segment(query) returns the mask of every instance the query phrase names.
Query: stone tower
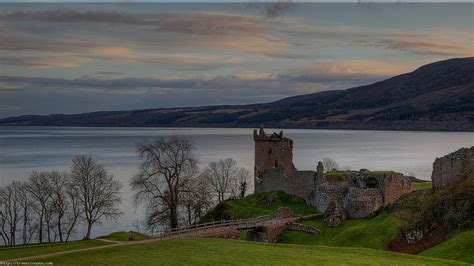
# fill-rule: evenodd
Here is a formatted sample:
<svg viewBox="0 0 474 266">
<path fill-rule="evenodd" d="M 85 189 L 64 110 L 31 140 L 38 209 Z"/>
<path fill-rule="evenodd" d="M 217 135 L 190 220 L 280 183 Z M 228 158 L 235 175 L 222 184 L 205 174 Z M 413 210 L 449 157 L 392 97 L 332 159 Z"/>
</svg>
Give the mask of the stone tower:
<svg viewBox="0 0 474 266">
<path fill-rule="evenodd" d="M 290 176 L 295 169 L 292 161 L 293 153 L 293 142 L 290 138 L 283 137 L 283 131 L 269 135 L 267 135 L 261 127 L 258 131 L 254 128 L 255 154 L 255 162 L 254 175 L 255 179 L 261 178 L 265 170 L 270 169 L 281 169 L 286 176 Z"/>
</svg>

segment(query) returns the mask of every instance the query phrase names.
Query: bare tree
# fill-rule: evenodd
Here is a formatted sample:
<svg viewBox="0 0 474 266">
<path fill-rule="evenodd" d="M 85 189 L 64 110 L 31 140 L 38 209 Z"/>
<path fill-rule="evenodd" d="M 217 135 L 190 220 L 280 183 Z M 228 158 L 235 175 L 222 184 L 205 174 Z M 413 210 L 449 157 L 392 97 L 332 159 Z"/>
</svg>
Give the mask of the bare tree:
<svg viewBox="0 0 474 266">
<path fill-rule="evenodd" d="M 4 241 L 6 245 L 16 245 L 16 234 L 18 227 L 18 225 L 22 218 L 21 198 L 22 188 L 21 183 L 14 181 L 12 183 L 0 189 L 0 197 L 2 221 L 2 234 Z"/>
<path fill-rule="evenodd" d="M 33 214 L 34 204 L 32 196 L 29 192 L 28 183 L 21 183 L 21 189 L 22 193 L 20 193 L 20 204 L 23 212 L 22 217 L 23 225 L 22 232 L 22 236 L 23 244 L 29 244 L 34 234 L 34 231 L 37 229 L 34 220 Z"/>
<path fill-rule="evenodd" d="M 52 195 L 49 179 L 50 172 L 41 172 L 33 171 L 30 177 L 28 185 L 28 191 L 32 196 L 35 202 L 34 206 L 34 210 L 38 216 L 38 241 L 43 244 L 43 240 L 44 224 L 46 226 L 48 241 L 51 242 L 51 221 L 53 213 L 51 200 L 51 193 Z"/>
<path fill-rule="evenodd" d="M 49 180 L 51 192 L 52 209 L 55 217 L 56 218 L 55 225 L 60 242 L 63 242 L 63 234 L 64 236 L 63 228 L 64 218 L 66 214 L 69 207 L 67 188 L 68 188 L 69 178 L 67 173 L 62 173 L 55 171 L 49 173 Z"/>
<path fill-rule="evenodd" d="M 36 203 L 33 205 L 33 209 L 38 216 L 38 242 L 43 244 L 43 232 L 45 215 L 47 219 L 49 216 L 47 215 L 49 206 L 49 202 L 51 198 L 51 195 L 48 182 L 47 175 L 45 172 L 41 172 L 33 171 L 30 177 L 28 184 L 28 191 Z"/>
<path fill-rule="evenodd" d="M 137 153 L 142 162 L 139 168 L 139 172 L 133 177 L 130 183 L 135 193 L 135 202 L 138 204 L 142 202 L 147 202 L 147 225 L 168 223 L 171 228 L 176 228 L 178 225 L 178 208 L 182 194 L 187 192 L 187 186 L 198 172 L 197 161 L 193 152 L 194 148 L 192 142 L 189 138 L 178 136 L 167 138 L 144 139 L 141 143 L 137 144 Z"/>
<path fill-rule="evenodd" d="M 248 181 L 250 178 L 250 172 L 248 169 L 244 168 L 238 168 L 237 172 L 236 173 L 236 178 L 234 186 L 233 184 L 232 194 L 234 198 L 243 198 L 245 197 L 248 186 Z"/>
<path fill-rule="evenodd" d="M 322 161 L 324 168 L 325 172 L 331 171 L 334 170 L 338 170 L 339 168 L 339 166 L 335 159 L 327 157 L 326 157 L 322 159 Z"/>
<path fill-rule="evenodd" d="M 206 177 L 213 191 L 217 198 L 219 204 L 229 197 L 239 197 L 242 185 L 244 181 L 245 183 L 249 172 L 244 169 L 237 167 L 237 162 L 232 158 L 225 158 L 227 159 L 222 159 L 216 162 L 210 162 L 207 167 L 203 170 L 202 174 Z"/>
<path fill-rule="evenodd" d="M 181 202 L 183 206 L 186 220 L 188 225 L 196 224 L 203 216 L 212 206 L 212 192 L 207 182 L 207 179 L 202 175 L 198 175 L 185 187 L 187 187 L 186 191 L 183 195 Z"/>
<path fill-rule="evenodd" d="M 72 186 L 71 181 L 70 179 L 67 187 L 67 191 L 66 191 L 69 204 L 67 209 L 66 216 L 66 228 L 67 228 L 65 241 L 68 242 L 70 238 L 70 236 L 74 233 L 74 229 L 78 221 L 81 217 L 82 212 L 81 209 L 79 198 L 79 194 L 78 192 L 74 190 L 74 186 Z"/>
<path fill-rule="evenodd" d="M 103 217 L 108 219 L 120 217 L 121 213 L 117 205 L 121 202 L 120 194 L 120 190 L 122 186 L 120 182 L 114 179 L 113 175 L 107 172 L 107 170 L 92 157 L 88 155 L 79 155 L 74 158 L 71 173 L 71 189 L 77 192 L 79 201 L 87 227 L 87 232 L 84 239 L 90 239 L 92 227 L 95 223 L 100 224 Z"/>
</svg>

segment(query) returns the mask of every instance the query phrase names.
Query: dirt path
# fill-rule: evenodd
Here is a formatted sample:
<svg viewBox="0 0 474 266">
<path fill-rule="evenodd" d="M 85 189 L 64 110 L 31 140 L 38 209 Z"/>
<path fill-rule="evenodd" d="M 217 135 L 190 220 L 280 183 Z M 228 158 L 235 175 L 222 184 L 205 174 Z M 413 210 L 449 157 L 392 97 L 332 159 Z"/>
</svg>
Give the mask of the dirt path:
<svg viewBox="0 0 474 266">
<path fill-rule="evenodd" d="M 148 239 L 144 240 L 134 241 L 116 241 L 105 239 L 96 239 L 104 242 L 111 243 L 108 245 L 64 251 L 62 251 L 49 253 L 17 258 L 0 261 L 0 264 L 5 263 L 11 262 L 28 261 L 32 261 L 57 256 L 68 254 L 92 251 L 123 246 L 142 244 L 150 243 L 162 240 L 173 239 L 187 237 L 205 237 L 210 235 L 214 235 L 221 230 L 227 230 L 230 226 L 217 226 L 219 227 L 205 228 L 201 228 L 197 230 L 186 231 L 184 230 L 181 232 L 176 232 L 171 235 L 167 235 Z M 295 220 L 295 218 L 290 218 L 288 219 L 273 219 L 265 221 L 265 223 L 275 224 L 273 221 L 278 221 L 278 223 L 285 223 L 289 221 Z M 248 223 L 244 223 L 240 224 L 236 224 L 230 227 L 237 229 L 244 229 L 239 227 L 241 226 L 248 227 Z"/>
<path fill-rule="evenodd" d="M 170 238 L 154 238 L 150 239 L 136 241 L 124 242 L 108 240 L 104 239 L 97 239 L 106 242 L 113 244 L 108 245 L 79 249 L 64 251 L 55 252 L 43 254 L 30 256 L 11 259 L 0 261 L 0 264 L 5 263 L 12 262 L 27 261 L 31 261 L 57 256 L 68 254 L 83 252 L 92 251 L 109 248 L 131 245 L 142 244 L 154 242 Z"/>
</svg>

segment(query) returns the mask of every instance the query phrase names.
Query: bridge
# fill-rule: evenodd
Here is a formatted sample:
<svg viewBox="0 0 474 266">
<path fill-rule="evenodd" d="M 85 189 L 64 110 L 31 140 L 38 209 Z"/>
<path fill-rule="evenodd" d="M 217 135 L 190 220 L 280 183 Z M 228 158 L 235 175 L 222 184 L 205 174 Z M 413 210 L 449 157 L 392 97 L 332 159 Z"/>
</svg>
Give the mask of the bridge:
<svg viewBox="0 0 474 266">
<path fill-rule="evenodd" d="M 197 224 L 195 225 L 180 227 L 169 230 L 158 236 L 154 237 L 154 239 L 172 239 L 184 237 L 204 237 L 218 234 L 219 233 L 230 229 L 245 230 L 258 228 L 256 227 L 282 226 L 294 223 L 301 220 L 313 219 L 322 216 L 317 214 L 318 215 L 312 215 L 283 218 L 272 218 L 269 216 L 261 216 L 256 218 L 232 220 L 225 220 L 213 222 Z M 297 227 L 293 227 L 291 229 L 313 233 L 318 233 L 319 229 L 310 226 L 300 225 Z"/>
</svg>

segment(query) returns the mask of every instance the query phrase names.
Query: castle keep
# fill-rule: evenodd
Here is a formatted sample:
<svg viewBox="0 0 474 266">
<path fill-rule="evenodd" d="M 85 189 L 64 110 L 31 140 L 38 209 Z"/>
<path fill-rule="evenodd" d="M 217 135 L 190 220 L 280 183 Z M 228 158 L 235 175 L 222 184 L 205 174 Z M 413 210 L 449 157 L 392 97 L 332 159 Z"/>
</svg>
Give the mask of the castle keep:
<svg viewBox="0 0 474 266">
<path fill-rule="evenodd" d="M 411 191 L 411 180 L 400 173 L 389 171 L 381 171 L 373 172 L 363 169 L 359 171 L 332 171 L 326 174 L 322 163 L 318 162 L 316 170 L 302 171 L 295 169 L 293 162 L 293 141 L 283 136 L 283 132 L 267 135 L 261 127 L 259 130 L 254 129 L 255 153 L 255 163 L 254 176 L 255 192 L 266 192 L 278 190 L 304 198 L 307 202 L 323 213 L 330 209 L 342 210 L 344 217 L 355 218 L 367 217 L 380 207 L 392 203 L 402 195 Z"/>
</svg>

